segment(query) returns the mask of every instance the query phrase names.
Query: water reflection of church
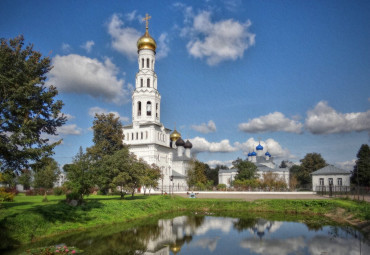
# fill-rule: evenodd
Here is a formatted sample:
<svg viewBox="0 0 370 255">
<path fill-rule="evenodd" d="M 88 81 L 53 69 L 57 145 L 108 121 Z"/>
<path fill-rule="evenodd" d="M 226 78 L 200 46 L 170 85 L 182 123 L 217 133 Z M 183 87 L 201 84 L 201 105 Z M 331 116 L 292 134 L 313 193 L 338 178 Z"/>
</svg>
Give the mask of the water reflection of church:
<svg viewBox="0 0 370 255">
<path fill-rule="evenodd" d="M 210 226 L 206 226 L 208 221 L 205 220 L 206 216 L 181 216 L 171 219 L 163 219 L 158 221 L 158 234 L 149 238 L 146 242 L 146 250 L 145 255 L 169 255 L 172 251 L 173 255 L 179 253 L 185 244 L 189 245 L 192 240 L 194 235 L 204 234 L 208 231 Z M 278 222 L 261 219 L 245 220 L 225 218 L 217 218 L 218 222 L 214 228 L 219 228 L 224 232 L 229 232 L 232 227 L 241 231 L 247 231 L 261 239 L 268 233 L 272 233 L 279 229 L 283 222 Z"/>
<path fill-rule="evenodd" d="M 170 220 L 164 219 L 158 221 L 158 224 L 160 231 L 159 235 L 153 238 L 150 238 L 147 244 L 147 249 L 144 255 L 169 255 L 171 250 L 175 255 L 180 251 L 182 246 L 186 243 L 190 243 L 198 225 L 196 221 L 192 220 L 192 218 L 185 216 L 180 216 L 182 217 L 177 217 Z"/>
</svg>

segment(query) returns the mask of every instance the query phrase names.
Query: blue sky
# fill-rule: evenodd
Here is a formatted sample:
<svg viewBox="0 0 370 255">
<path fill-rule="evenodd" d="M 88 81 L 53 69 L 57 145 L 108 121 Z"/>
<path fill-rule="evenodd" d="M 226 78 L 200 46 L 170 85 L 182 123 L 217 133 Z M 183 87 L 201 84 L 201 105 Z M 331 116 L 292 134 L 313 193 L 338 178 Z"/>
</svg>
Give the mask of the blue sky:
<svg viewBox="0 0 370 255">
<path fill-rule="evenodd" d="M 176 127 L 184 139 L 191 139 L 198 159 L 209 164 L 222 163 L 228 164 L 238 157 L 243 157 L 258 144 L 259 137 L 279 164 L 283 158 L 296 162 L 308 153 L 315 152 L 320 153 L 328 163 L 347 168 L 352 166 L 361 144 L 369 143 L 370 121 L 370 29 L 370 1 L 241 1 L 236 0 L 210 1 L 35 1 L 2 0 L 0 4 L 0 25 L 1 37 L 11 38 L 23 33 L 27 43 L 34 43 L 34 48 L 52 59 L 54 68 L 49 75 L 48 84 L 54 84 L 60 92 L 59 97 L 65 104 L 63 112 L 69 116 L 67 124 L 59 130 L 59 136 L 53 139 L 63 138 L 63 144 L 56 148 L 55 158 L 61 165 L 71 162 L 80 145 L 84 148 L 92 146 L 92 134 L 91 129 L 94 112 L 115 112 L 125 125 L 131 122 L 131 94 L 137 68 L 136 40 L 145 32 L 145 24 L 142 20 L 146 13 L 150 13 L 149 32 L 158 41 L 156 71 L 158 78 L 158 89 L 162 96 L 161 107 L 161 122 L 170 129 Z"/>
</svg>

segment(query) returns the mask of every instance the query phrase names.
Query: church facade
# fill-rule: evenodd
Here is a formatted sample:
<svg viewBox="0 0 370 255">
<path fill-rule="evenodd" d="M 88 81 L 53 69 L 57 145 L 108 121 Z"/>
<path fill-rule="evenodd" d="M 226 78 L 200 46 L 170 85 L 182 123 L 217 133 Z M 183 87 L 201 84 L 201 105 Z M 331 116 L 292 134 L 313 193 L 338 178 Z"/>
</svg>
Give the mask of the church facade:
<svg viewBox="0 0 370 255">
<path fill-rule="evenodd" d="M 186 176 L 191 158 L 191 152 L 192 144 L 188 141 L 184 142 L 180 134 L 176 129 L 172 132 L 160 122 L 161 106 L 161 96 L 158 90 L 158 82 L 155 67 L 156 41 L 149 35 L 148 28 L 148 20 L 150 17 L 146 16 L 146 33 L 137 41 L 138 55 L 138 65 L 139 69 L 136 75 L 135 84 L 135 89 L 132 96 L 132 123 L 123 127 L 124 138 L 123 142 L 129 146 L 129 150 L 139 158 L 144 159 L 149 165 L 156 164 L 161 170 L 162 177 L 159 181 L 158 188 L 165 192 L 172 190 L 187 190 Z"/>
<path fill-rule="evenodd" d="M 248 160 L 256 165 L 257 169 L 257 174 L 262 181 L 264 174 L 271 173 L 275 175 L 286 183 L 287 187 L 289 187 L 290 177 L 290 173 L 289 168 L 279 168 L 273 161 L 273 157 L 268 151 L 264 152 L 264 147 L 260 143 L 256 148 L 257 153 L 255 151 L 248 153 Z M 234 181 L 237 174 L 237 169 L 233 168 L 228 170 L 219 170 L 219 184 L 224 184 L 228 187 L 231 187 L 232 182 Z"/>
</svg>

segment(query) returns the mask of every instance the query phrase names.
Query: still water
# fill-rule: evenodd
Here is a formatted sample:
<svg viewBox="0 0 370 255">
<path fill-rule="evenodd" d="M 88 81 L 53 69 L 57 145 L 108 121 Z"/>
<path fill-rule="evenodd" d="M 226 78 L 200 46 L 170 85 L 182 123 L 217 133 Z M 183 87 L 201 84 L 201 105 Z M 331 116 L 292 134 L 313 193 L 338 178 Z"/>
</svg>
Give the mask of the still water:
<svg viewBox="0 0 370 255">
<path fill-rule="evenodd" d="M 192 214 L 169 218 L 155 219 L 145 223 L 141 222 L 131 229 L 119 230 L 119 226 L 79 233 L 48 241 L 48 245 L 62 243 L 75 246 L 84 250 L 86 254 L 182 254 L 203 254 L 268 254 L 275 255 L 298 254 L 332 254 L 341 255 L 370 254 L 369 241 L 364 239 L 360 232 L 348 227 L 326 226 L 296 222 L 270 220 L 257 217 L 247 217 L 239 218 Z"/>
</svg>

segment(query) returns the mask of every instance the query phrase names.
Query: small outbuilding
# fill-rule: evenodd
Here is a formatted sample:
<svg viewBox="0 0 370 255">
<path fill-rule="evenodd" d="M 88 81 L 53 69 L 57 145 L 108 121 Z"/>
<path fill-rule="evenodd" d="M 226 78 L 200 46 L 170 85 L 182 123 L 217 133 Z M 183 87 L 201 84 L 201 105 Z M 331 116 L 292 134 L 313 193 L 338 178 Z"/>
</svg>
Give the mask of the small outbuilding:
<svg viewBox="0 0 370 255">
<path fill-rule="evenodd" d="M 316 171 L 311 173 L 312 179 L 312 187 L 313 191 L 329 191 L 329 187 L 331 186 L 333 191 L 343 191 L 349 189 L 350 185 L 350 181 L 351 171 L 338 168 L 332 165 L 328 165 Z"/>
</svg>

